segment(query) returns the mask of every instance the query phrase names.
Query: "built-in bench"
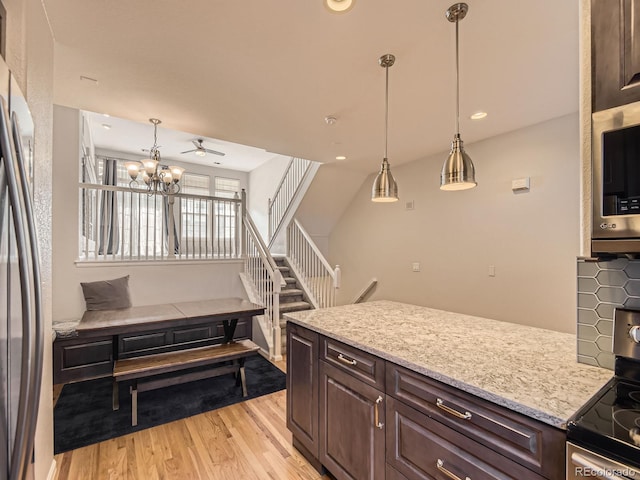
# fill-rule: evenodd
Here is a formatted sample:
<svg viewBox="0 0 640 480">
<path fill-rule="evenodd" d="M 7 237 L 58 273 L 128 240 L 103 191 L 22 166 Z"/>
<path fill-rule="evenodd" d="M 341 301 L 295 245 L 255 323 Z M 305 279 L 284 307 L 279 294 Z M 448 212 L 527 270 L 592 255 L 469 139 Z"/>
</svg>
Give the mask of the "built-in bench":
<svg viewBox="0 0 640 480">
<path fill-rule="evenodd" d="M 132 425 L 137 426 L 137 396 L 138 392 L 150 391 L 172 385 L 219 376 L 230 373 L 235 374 L 236 378 L 236 385 L 242 385 L 243 397 L 247 396 L 246 380 L 244 362 L 247 357 L 257 354 L 259 346 L 250 340 L 243 340 L 226 344 L 209 346 L 124 359 L 116 361 L 113 370 L 113 409 L 117 410 L 119 406 L 118 395 L 119 391 L 118 382 L 133 380 L 133 384 L 130 388 L 132 407 Z M 198 367 L 210 366 L 213 368 L 203 369 Z M 232 362 L 226 365 L 218 365 L 224 362 Z"/>
</svg>

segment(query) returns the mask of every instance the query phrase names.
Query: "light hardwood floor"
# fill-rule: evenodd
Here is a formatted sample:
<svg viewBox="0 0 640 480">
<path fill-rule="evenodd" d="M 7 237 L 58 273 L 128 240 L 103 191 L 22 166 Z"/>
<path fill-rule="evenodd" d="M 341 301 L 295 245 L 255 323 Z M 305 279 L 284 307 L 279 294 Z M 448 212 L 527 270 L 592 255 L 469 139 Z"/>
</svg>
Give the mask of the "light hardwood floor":
<svg viewBox="0 0 640 480">
<path fill-rule="evenodd" d="M 164 479 L 241 480 L 288 479 L 305 480 L 330 479 L 321 475 L 292 447 L 290 433 L 286 427 L 286 395 L 285 390 L 188 418 L 138 432 L 65 453 L 56 456 L 57 470 L 54 480 L 100 480 L 105 479 L 149 480 Z M 284 370 L 284 362 L 278 362 L 278 366 Z"/>
</svg>

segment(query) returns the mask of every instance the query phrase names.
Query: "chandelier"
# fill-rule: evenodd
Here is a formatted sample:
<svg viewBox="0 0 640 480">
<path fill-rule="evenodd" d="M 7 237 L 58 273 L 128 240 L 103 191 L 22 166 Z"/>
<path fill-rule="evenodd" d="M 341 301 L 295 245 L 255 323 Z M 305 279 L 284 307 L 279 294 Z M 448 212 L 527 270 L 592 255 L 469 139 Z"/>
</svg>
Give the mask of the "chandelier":
<svg viewBox="0 0 640 480">
<path fill-rule="evenodd" d="M 138 190 L 138 183 L 137 178 L 142 170 L 142 178 L 147 188 L 148 194 L 176 195 L 180 190 L 179 182 L 184 171 L 184 168 L 176 166 L 168 166 L 160 165 L 161 158 L 159 148 L 157 144 L 157 126 L 162 122 L 158 119 L 152 118 L 148 120 L 154 125 L 154 142 L 149 152 L 149 158 L 140 162 L 134 161 L 124 163 L 128 173 L 132 180 L 128 186 L 133 190 Z"/>
</svg>

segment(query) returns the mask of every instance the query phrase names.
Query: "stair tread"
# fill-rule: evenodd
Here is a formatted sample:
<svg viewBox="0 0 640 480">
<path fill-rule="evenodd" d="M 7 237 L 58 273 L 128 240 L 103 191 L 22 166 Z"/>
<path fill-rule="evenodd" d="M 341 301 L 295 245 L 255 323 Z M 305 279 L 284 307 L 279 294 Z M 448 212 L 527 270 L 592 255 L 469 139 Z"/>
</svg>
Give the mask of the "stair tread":
<svg viewBox="0 0 640 480">
<path fill-rule="evenodd" d="M 289 288 L 281 290 L 280 295 L 281 296 L 288 296 L 303 295 L 304 292 L 300 289 L 294 288 Z"/>
<path fill-rule="evenodd" d="M 312 308 L 312 305 L 307 302 L 302 301 L 298 302 L 294 302 L 286 303 L 280 305 L 280 312 L 285 313 L 290 313 L 288 312 L 307 310 Z"/>
</svg>

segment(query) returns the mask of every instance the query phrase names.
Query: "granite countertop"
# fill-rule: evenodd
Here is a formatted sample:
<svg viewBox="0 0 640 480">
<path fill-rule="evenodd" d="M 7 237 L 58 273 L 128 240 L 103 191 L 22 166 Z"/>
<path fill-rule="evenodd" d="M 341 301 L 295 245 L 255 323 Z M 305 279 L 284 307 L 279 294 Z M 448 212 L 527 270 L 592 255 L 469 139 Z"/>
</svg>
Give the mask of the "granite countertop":
<svg viewBox="0 0 640 480">
<path fill-rule="evenodd" d="M 412 305 L 388 301 L 378 301 L 325 309 L 287 313 L 286 317 L 290 321 L 492 402 L 559 428 L 565 428 L 568 419 L 613 376 L 613 371 L 578 363 L 576 359 L 576 339 L 575 335 Z"/>
</svg>

